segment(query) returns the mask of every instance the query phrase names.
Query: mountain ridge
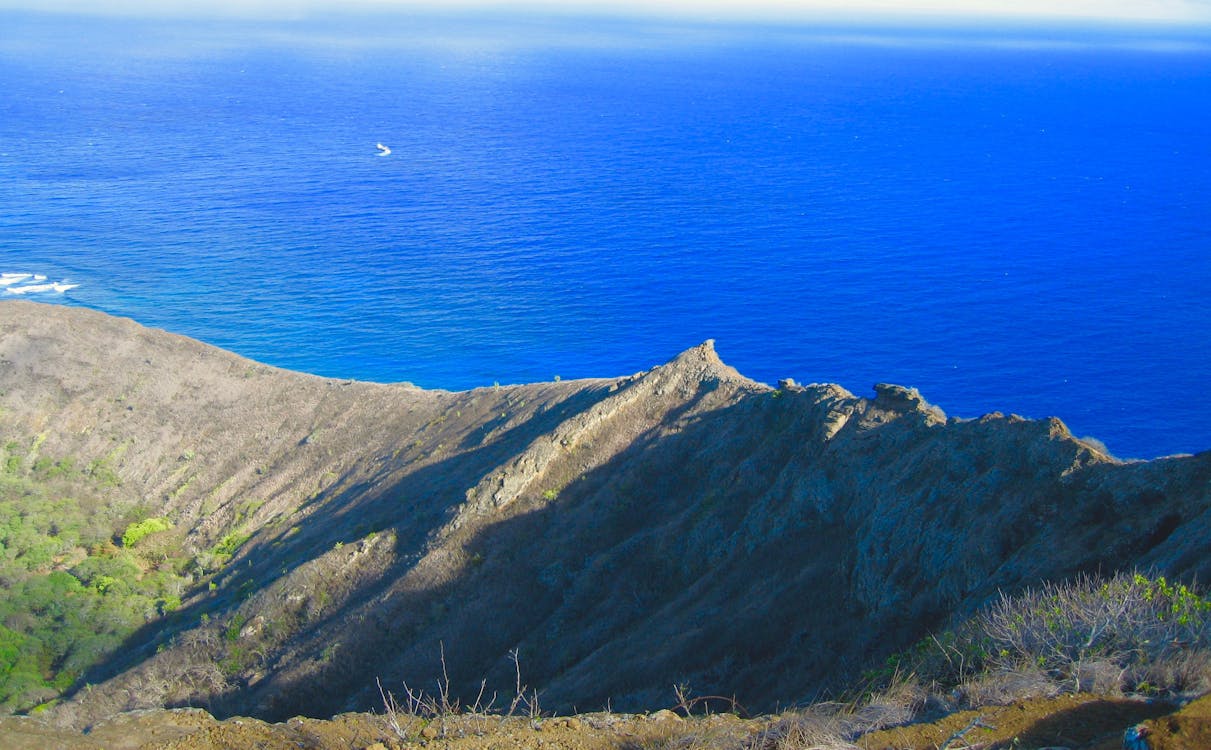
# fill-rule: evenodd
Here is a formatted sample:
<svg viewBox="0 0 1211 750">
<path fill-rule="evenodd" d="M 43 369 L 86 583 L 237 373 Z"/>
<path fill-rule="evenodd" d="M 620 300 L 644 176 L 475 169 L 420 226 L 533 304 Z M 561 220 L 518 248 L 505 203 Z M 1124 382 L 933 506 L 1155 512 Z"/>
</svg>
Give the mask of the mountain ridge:
<svg viewBox="0 0 1211 750">
<path fill-rule="evenodd" d="M 514 654 L 527 680 L 552 708 L 664 707 L 674 683 L 736 697 L 754 709 L 793 702 L 831 688 L 996 594 L 1081 573 L 1148 566 L 1184 578 L 1208 578 L 1211 453 L 1126 463 L 1071 435 L 1059 419 L 1029 420 L 994 412 L 972 421 L 949 418 L 913 389 L 879 383 L 869 399 L 832 384 L 756 384 L 722 362 L 709 341 L 647 371 L 623 377 L 483 388 L 458 393 L 326 379 L 272 368 L 199 343 L 91 311 L 23 302 L 0 302 L 0 430 L 38 454 L 104 464 L 118 479 L 107 502 L 171 520 L 193 567 L 181 608 L 146 625 L 49 713 L 62 725 L 84 727 L 122 711 L 160 706 L 202 705 L 220 715 L 322 715 L 379 705 L 376 681 L 430 685 L 447 669 L 454 691 L 473 696 L 481 680 L 505 694 L 514 683 Z M 228 559 L 213 552 L 234 539 Z"/>
</svg>

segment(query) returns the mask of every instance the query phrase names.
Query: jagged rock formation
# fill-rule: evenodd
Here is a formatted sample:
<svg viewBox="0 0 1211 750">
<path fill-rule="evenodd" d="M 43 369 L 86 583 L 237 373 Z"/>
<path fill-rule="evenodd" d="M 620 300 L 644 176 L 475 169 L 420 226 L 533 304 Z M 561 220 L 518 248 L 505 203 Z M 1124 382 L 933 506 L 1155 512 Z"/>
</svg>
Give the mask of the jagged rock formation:
<svg viewBox="0 0 1211 750">
<path fill-rule="evenodd" d="M 1072 436 L 1061 422 L 991 414 L 976 420 L 951 420 L 914 390 L 880 383 L 869 400 L 835 385 L 769 387 L 745 378 L 719 360 L 709 342 L 636 376 L 447 392 L 323 379 L 266 367 L 193 341 L 85 310 L 0 302 L 0 426 L 6 435 L 30 435 L 40 452 L 106 462 L 123 481 L 111 498 L 173 519 L 200 560 L 225 536 L 248 537 L 211 586 L 200 586 L 171 617 L 137 635 L 92 690 L 78 692 L 54 711 L 62 723 L 83 726 L 124 709 L 185 704 L 273 719 L 378 706 L 377 680 L 431 688 L 445 666 L 455 690 L 473 699 L 482 681 L 506 695 L 515 682 L 511 652 L 549 709 L 668 706 L 672 684 L 731 695 L 754 710 L 811 697 L 988 599 L 993 594 L 1084 571 L 1154 566 L 1172 575 L 1207 579 L 1211 568 L 1211 453 L 1124 464 Z"/>
</svg>

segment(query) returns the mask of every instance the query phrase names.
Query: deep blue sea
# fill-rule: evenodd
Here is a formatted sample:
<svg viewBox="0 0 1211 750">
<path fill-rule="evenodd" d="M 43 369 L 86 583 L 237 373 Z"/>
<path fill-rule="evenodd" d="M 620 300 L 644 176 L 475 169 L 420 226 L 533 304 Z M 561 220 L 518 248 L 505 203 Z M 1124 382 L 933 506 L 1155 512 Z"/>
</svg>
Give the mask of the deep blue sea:
<svg viewBox="0 0 1211 750">
<path fill-rule="evenodd" d="M 0 274 L 0 295 L 91 307 L 188 335 L 274 365 L 320 374 L 448 388 L 635 373 L 712 337 L 725 361 L 759 381 L 837 382 L 862 396 L 879 380 L 914 386 L 951 415 L 971 417 L 995 410 L 1064 419 L 1076 434 L 1102 439 L 1116 455 L 1141 458 L 1211 447 L 1211 36 L 1160 29 L 910 29 L 479 17 L 318 18 L 279 23 L 105 20 L 0 14 Z"/>
</svg>

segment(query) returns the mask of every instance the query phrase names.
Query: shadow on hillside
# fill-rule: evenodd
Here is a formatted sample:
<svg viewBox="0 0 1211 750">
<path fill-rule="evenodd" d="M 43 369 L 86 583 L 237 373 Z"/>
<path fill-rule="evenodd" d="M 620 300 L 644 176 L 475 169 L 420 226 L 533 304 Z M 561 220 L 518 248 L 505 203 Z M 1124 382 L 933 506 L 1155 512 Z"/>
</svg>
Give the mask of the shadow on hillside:
<svg viewBox="0 0 1211 750">
<path fill-rule="evenodd" d="M 936 494 L 931 477 L 949 466 L 922 458 L 949 455 L 940 431 L 897 421 L 867 428 L 853 441 L 820 442 L 816 417 L 789 397 L 753 394 L 721 407 L 708 406 L 708 387 L 599 467 L 580 470 L 573 450 L 561 455 L 549 471 L 571 478 L 555 497 L 532 510 L 486 526 L 463 545 L 470 561 L 449 583 L 399 594 L 370 607 L 423 554 L 425 541 L 480 479 L 601 396 L 596 390 L 539 415 L 489 442 L 399 477 L 387 466 L 368 482 L 316 500 L 337 512 L 317 515 L 279 550 L 254 545 L 238 557 L 215 599 L 173 615 L 174 627 L 191 627 L 205 610 L 218 619 L 234 608 L 247 581 L 257 591 L 340 542 L 355 543 L 364 533 L 356 524 L 396 529 L 398 564 L 381 575 L 356 582 L 356 592 L 344 606 L 302 626 L 292 644 L 324 634 L 332 651 L 294 654 L 288 666 L 271 654 L 262 679 L 214 696 L 206 707 L 218 715 L 251 714 L 270 720 L 381 707 L 375 678 L 398 694 L 403 680 L 432 694 L 447 669 L 452 693 L 465 704 L 494 695 L 506 704 L 516 684 L 510 652 L 518 654 L 524 683 L 542 689 L 547 709 L 647 709 L 674 704 L 673 684 L 688 685 L 696 694 L 734 695 L 749 711 L 773 710 L 779 702 L 818 699 L 821 689 L 845 687 L 862 670 L 937 628 L 947 618 L 996 591 L 1023 586 L 1027 575 L 1064 576 L 1086 565 L 1117 569 L 1134 563 L 1110 547 L 1067 545 L 1073 555 L 1048 569 L 1033 558 L 1080 519 L 1079 507 L 1098 501 L 1094 488 L 1058 478 L 1007 477 L 978 502 Z M 1038 498 L 1072 507 L 1049 531 L 1039 523 Z M 158 627 L 148 627 L 129 642 L 139 659 L 154 653 Z M 926 558 L 959 584 L 945 594 L 917 565 Z M 1029 500 L 1002 528 L 987 521 L 1003 502 Z M 875 499 L 896 503 L 898 517 L 872 517 Z M 996 554 L 1003 538 L 1018 540 L 1006 560 Z"/>
<path fill-rule="evenodd" d="M 673 702 L 669 674 L 684 674 L 698 690 L 751 688 L 762 700 L 784 685 L 770 686 L 770 668 L 819 675 L 838 667 L 838 658 L 821 645 L 837 641 L 861 615 L 845 597 L 851 545 L 841 524 L 819 517 L 794 519 L 777 529 L 753 529 L 752 507 L 769 494 L 771 483 L 797 451 L 788 413 L 769 400 L 748 400 L 720 409 L 695 413 L 698 401 L 677 409 L 677 428 L 645 434 L 604 465 L 577 475 L 552 503 L 486 527 L 464 546 L 475 561 L 447 585 L 391 598 L 387 612 L 365 612 L 357 637 L 349 639 L 332 661 L 309 675 L 269 676 L 262 684 L 233 692 L 214 705 L 223 713 L 256 711 L 276 720 L 298 713 L 323 714 L 378 705 L 375 677 L 398 693 L 403 679 L 432 693 L 440 678 L 442 649 L 455 697 L 472 704 L 486 679 L 485 695 L 510 696 L 517 679 L 507 654 L 517 649 L 525 684 L 547 687 L 554 708 L 601 707 L 613 698 L 644 707 Z"/>
<path fill-rule="evenodd" d="M 263 540 L 263 534 L 252 537 L 237 552 L 225 570 L 214 579 L 216 589 L 203 594 L 203 598 L 135 631 L 112 656 L 91 668 L 62 696 L 68 700 L 85 687 L 102 681 L 151 656 L 174 635 L 198 626 L 204 616 L 211 621 L 220 621 L 246 599 L 267 588 L 288 573 L 316 559 L 333 548 L 359 541 L 371 532 L 392 530 L 396 536 L 395 554 L 400 563 L 386 573 L 386 578 L 418 560 L 431 533 L 443 526 L 453 508 L 465 501 L 466 490 L 535 440 L 575 414 L 590 407 L 606 396 L 606 386 L 575 392 L 570 398 L 467 450 L 410 471 L 385 461 L 369 479 L 351 485 L 348 473 L 331 484 L 337 491 L 323 491 L 299 508 L 313 511 L 298 526 L 298 532 L 274 545 Z M 380 593 L 379 580 L 359 581 L 361 591 L 350 598 L 347 607 Z M 304 637 L 325 627 L 339 612 L 308 623 L 298 634 Z"/>
</svg>

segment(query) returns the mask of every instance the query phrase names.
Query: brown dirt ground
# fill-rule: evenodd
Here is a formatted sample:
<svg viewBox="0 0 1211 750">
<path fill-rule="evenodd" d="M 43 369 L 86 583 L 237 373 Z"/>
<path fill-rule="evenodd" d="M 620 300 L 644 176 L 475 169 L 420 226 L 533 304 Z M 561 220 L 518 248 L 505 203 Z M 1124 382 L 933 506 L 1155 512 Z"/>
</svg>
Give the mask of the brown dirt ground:
<svg viewBox="0 0 1211 750">
<path fill-rule="evenodd" d="M 51 728 L 39 721 L 23 717 L 0 718 L 0 745 L 7 750 L 296 750 L 490 750 L 621 750 L 642 747 L 692 725 L 664 711 L 647 717 L 601 714 L 538 719 L 464 715 L 441 720 L 400 719 L 402 738 L 384 715 L 344 714 L 329 720 L 294 718 L 276 725 L 242 717 L 219 721 L 200 710 L 136 712 L 101 724 L 85 734 Z M 717 716 L 691 722 L 696 730 L 724 723 L 747 729 L 748 723 L 731 716 Z"/>
<path fill-rule="evenodd" d="M 1142 729 L 1152 750 L 1184 750 L 1196 748 L 1202 749 L 1211 748 L 1211 696 L 1207 696 L 1189 704 L 1179 712 L 1144 722 Z"/>
<path fill-rule="evenodd" d="M 956 747 L 969 747 L 973 750 L 1000 750 L 1060 747 L 1072 750 L 1122 750 L 1125 729 L 1143 723 L 1150 731 L 1150 750 L 1208 750 L 1211 746 L 1211 696 L 1200 699 L 1177 711 L 1170 704 L 1081 694 L 1047 699 L 1034 699 L 952 714 L 936 722 L 912 725 L 868 734 L 856 743 L 865 750 L 936 750 L 974 722 L 979 722 L 952 744 Z"/>
<path fill-rule="evenodd" d="M 466 715 L 430 721 L 401 717 L 399 733 L 383 715 L 343 714 L 328 720 L 296 718 L 275 725 L 244 717 L 218 721 L 202 710 L 185 709 L 128 713 L 96 726 L 86 735 L 53 728 L 36 719 L 21 717 L 0 718 L 0 745 L 7 750 L 446 750 L 630 750 L 681 746 L 678 737 L 692 738 L 694 747 L 724 746 L 731 747 L 770 724 L 771 718 L 744 720 L 725 714 L 685 721 L 665 710 L 649 716 L 602 714 L 537 719 Z M 863 750 L 937 750 L 978 719 L 979 723 L 951 744 L 973 750 L 1026 750 L 1055 747 L 1073 750 L 1121 750 L 1125 728 L 1141 725 L 1151 750 L 1206 750 L 1211 747 L 1211 695 L 1176 710 L 1163 703 L 1080 695 L 1025 701 L 952 714 L 938 721 L 871 733 L 856 742 Z"/>
</svg>

